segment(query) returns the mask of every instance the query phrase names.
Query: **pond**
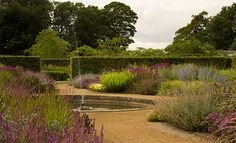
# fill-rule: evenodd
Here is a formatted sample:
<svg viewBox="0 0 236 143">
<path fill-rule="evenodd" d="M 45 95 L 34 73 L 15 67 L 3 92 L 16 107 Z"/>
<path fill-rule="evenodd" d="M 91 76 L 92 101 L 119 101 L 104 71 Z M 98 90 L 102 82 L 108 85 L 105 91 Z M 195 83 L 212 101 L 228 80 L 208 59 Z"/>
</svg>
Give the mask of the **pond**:
<svg viewBox="0 0 236 143">
<path fill-rule="evenodd" d="M 82 101 L 82 97 L 79 95 L 75 96 L 74 95 L 72 101 L 71 99 L 72 106 L 74 111 L 89 112 L 108 112 L 127 111 L 131 111 L 144 109 L 149 108 L 150 108 L 156 103 L 152 100 L 144 99 L 131 98 L 125 97 L 105 96 L 85 96 L 84 98 L 84 102 L 81 106 Z"/>
</svg>

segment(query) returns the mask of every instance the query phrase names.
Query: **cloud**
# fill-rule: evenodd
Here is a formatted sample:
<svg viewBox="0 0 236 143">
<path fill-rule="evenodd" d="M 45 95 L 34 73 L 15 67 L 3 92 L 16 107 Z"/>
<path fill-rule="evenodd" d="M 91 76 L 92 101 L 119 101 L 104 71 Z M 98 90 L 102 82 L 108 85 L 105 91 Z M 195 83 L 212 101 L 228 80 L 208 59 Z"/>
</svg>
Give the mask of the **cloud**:
<svg viewBox="0 0 236 143">
<path fill-rule="evenodd" d="M 236 0 L 145 0 L 118 0 L 128 5 L 137 13 L 139 18 L 137 24 L 136 23 L 137 32 L 134 38 L 135 43 L 130 45 L 130 48 L 133 49 L 136 47 L 155 48 L 163 48 L 171 43 L 176 31 L 180 28 L 184 26 L 191 21 L 191 16 L 199 13 L 204 10 L 210 13 L 208 15 L 216 15 L 220 11 L 223 6 L 228 6 L 232 4 Z M 81 2 L 87 5 L 95 5 L 101 7 L 113 1 L 111 0 L 69 0 L 75 2 Z M 66 0 L 56 0 L 59 1 L 68 1 Z"/>
</svg>

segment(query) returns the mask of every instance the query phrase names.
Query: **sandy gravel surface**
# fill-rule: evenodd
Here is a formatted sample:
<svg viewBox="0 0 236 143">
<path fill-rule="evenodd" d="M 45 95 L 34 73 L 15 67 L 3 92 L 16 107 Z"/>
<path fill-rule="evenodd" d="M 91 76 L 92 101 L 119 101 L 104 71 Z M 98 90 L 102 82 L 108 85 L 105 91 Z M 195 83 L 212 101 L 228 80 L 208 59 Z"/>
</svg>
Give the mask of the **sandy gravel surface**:
<svg viewBox="0 0 236 143">
<path fill-rule="evenodd" d="M 152 110 L 139 110 L 141 111 L 118 112 L 113 112 L 93 113 L 89 113 L 93 119 L 95 117 L 96 125 L 98 129 L 103 125 L 104 129 L 105 143 L 113 143 L 111 142 L 118 143 L 202 143 L 215 142 L 210 140 L 204 135 L 200 135 L 193 133 L 186 132 L 164 123 L 151 123 L 146 121 L 146 118 L 151 111 Z"/>
<path fill-rule="evenodd" d="M 118 143 L 212 143 L 216 142 L 209 139 L 211 138 L 206 135 L 194 133 L 186 132 L 182 130 L 176 128 L 168 124 L 164 123 L 151 123 L 146 121 L 147 116 L 152 112 L 152 109 L 148 109 L 144 110 L 135 111 L 121 112 L 101 112 L 89 113 L 90 116 L 96 120 L 96 126 L 98 130 L 100 129 L 103 124 L 104 129 L 105 143 L 113 143 L 111 142 Z M 119 96 L 123 96 L 137 98 L 143 98 L 148 99 L 157 100 L 161 97 L 155 96 L 145 96 L 129 94 L 124 94 L 96 93 L 86 90 L 75 89 L 67 85 L 58 85 L 59 90 L 62 95 L 79 95 L 81 94 L 86 95 Z"/>
</svg>

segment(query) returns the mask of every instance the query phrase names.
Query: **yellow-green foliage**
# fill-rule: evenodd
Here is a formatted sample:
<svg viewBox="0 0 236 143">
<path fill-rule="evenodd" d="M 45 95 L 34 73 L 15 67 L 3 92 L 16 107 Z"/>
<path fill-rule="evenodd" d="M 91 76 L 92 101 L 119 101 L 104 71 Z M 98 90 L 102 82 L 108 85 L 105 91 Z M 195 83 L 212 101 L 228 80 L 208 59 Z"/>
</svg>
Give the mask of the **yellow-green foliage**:
<svg viewBox="0 0 236 143">
<path fill-rule="evenodd" d="M 101 84 L 104 85 L 106 90 L 112 92 L 122 92 L 126 90 L 126 89 L 130 87 L 130 85 L 132 82 L 135 76 L 130 72 L 128 71 L 123 71 L 121 72 L 110 72 L 102 75 L 101 78 Z"/>
<path fill-rule="evenodd" d="M 236 80 L 236 69 L 228 69 L 226 70 L 221 70 L 220 73 L 221 74 L 226 76 L 227 78 L 227 80 L 232 81 L 232 80 Z"/>
<path fill-rule="evenodd" d="M 46 29 L 39 33 L 36 38 L 36 44 L 35 44 L 27 51 L 32 55 L 34 55 L 39 56 L 43 58 L 63 58 L 67 57 L 68 52 L 67 52 L 69 48 L 69 43 L 58 36 L 58 33 L 52 29 L 48 28 L 50 29 Z"/>
<path fill-rule="evenodd" d="M 183 83 L 182 81 L 175 80 L 173 81 L 168 81 L 161 83 L 160 89 L 158 91 L 158 95 L 176 95 L 181 89 L 181 87 Z"/>
<path fill-rule="evenodd" d="M 162 118 L 159 113 L 158 113 L 155 111 L 153 112 L 147 117 L 147 121 L 152 122 L 162 122 L 165 120 L 163 119 Z"/>
<path fill-rule="evenodd" d="M 95 91 L 101 92 L 105 90 L 105 87 L 101 84 L 91 84 L 90 86 L 89 84 L 89 89 Z"/>
<path fill-rule="evenodd" d="M 183 94 L 190 95 L 203 94 L 207 93 L 211 94 L 215 93 L 213 87 L 212 89 L 213 84 L 211 83 L 204 82 L 198 81 L 180 81 L 174 80 L 176 81 L 167 81 L 162 83 L 161 86 L 161 87 L 158 92 L 158 95 L 176 95 Z"/>
</svg>

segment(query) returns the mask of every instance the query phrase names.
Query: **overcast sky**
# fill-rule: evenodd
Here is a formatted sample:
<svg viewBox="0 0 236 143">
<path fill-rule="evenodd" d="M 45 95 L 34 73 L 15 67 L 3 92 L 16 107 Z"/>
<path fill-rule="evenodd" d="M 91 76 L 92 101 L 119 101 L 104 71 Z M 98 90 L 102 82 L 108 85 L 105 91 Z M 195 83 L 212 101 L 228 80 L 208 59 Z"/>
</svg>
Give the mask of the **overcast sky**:
<svg viewBox="0 0 236 143">
<path fill-rule="evenodd" d="M 191 21 L 191 16 L 199 13 L 205 10 L 211 15 L 215 15 L 221 10 L 222 6 L 229 6 L 233 4 L 236 0 L 116 0 L 122 2 L 130 6 L 138 15 L 138 21 L 136 25 L 137 32 L 134 38 L 135 43 L 130 45 L 130 49 L 134 49 L 135 47 L 156 48 L 163 48 L 172 42 L 175 32 L 175 31 L 184 26 Z M 105 5 L 113 1 L 111 0 L 68 0 L 74 2 L 81 2 L 86 5 L 91 5 L 98 6 L 101 8 Z M 54 0 L 57 1 L 69 1 L 67 0 Z"/>
</svg>

